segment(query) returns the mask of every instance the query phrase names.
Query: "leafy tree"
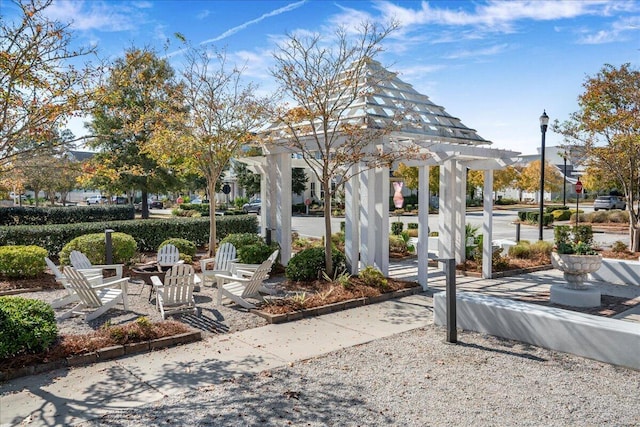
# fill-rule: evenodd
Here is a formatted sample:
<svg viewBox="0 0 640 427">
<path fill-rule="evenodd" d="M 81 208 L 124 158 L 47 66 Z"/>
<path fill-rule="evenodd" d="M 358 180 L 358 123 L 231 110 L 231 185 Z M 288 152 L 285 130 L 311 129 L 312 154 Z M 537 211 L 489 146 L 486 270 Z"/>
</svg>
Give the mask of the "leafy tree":
<svg viewBox="0 0 640 427">
<path fill-rule="evenodd" d="M 260 174 L 252 173 L 248 168 L 246 164 L 239 161 L 234 161 L 234 169 L 238 184 L 245 190 L 246 195 L 250 198 L 254 196 L 255 194 L 259 194 L 261 189 L 260 185 L 261 179 Z"/>
<path fill-rule="evenodd" d="M 403 163 L 399 163 L 397 169 L 392 173 L 396 177 L 402 178 L 405 187 L 411 190 L 417 190 L 419 181 L 418 178 L 419 172 L 417 167 L 413 167 L 407 166 Z"/>
<path fill-rule="evenodd" d="M 292 168 L 292 192 L 300 196 L 306 189 L 306 185 L 309 179 L 305 172 L 303 168 Z"/>
<path fill-rule="evenodd" d="M 253 84 L 242 85 L 242 69 L 228 66 L 225 54 L 187 46 L 185 54 L 185 66 L 181 74 L 184 87 L 185 101 L 188 111 L 174 119 L 171 126 L 165 127 L 158 132 L 147 147 L 147 152 L 162 164 L 184 171 L 197 171 L 204 176 L 207 182 L 207 193 L 213 197 L 222 174 L 241 147 L 253 138 L 253 130 L 259 125 L 266 100 L 260 99 L 255 95 L 256 88 Z M 209 255 L 215 253 L 216 244 L 215 197 L 210 198 L 210 228 Z"/>
<path fill-rule="evenodd" d="M 95 104 L 92 110 L 94 120 L 89 124 L 95 136 L 89 141 L 89 147 L 103 150 L 93 157 L 85 169 L 99 186 L 117 192 L 125 192 L 130 189 L 139 189 L 142 193 L 142 218 L 148 218 L 149 214 L 147 202 L 149 193 L 163 191 L 174 181 L 175 177 L 168 168 L 163 168 L 150 154 L 147 147 L 152 139 L 166 123 L 168 118 L 182 112 L 181 95 L 181 87 L 174 82 L 174 71 L 166 60 L 159 58 L 152 50 L 131 48 L 125 52 L 124 58 L 117 59 L 111 68 L 106 79 L 97 90 Z"/>
<path fill-rule="evenodd" d="M 475 195 L 475 192 L 478 187 L 482 188 L 484 181 L 484 171 L 478 170 L 468 170 L 467 175 L 467 193 L 472 199 Z"/>
<path fill-rule="evenodd" d="M 49 20 L 47 10 L 54 0 L 17 0 L 13 2 L 22 12 L 21 18 L 14 20 L 0 19 L 0 167 L 6 171 L 21 156 L 31 155 L 40 150 L 49 150 L 56 141 L 57 131 L 74 113 L 83 108 L 89 92 L 82 85 L 89 80 L 92 72 L 89 68 L 81 70 L 69 64 L 92 53 L 93 49 L 71 49 L 72 39 L 68 23 Z"/>
<path fill-rule="evenodd" d="M 579 111 L 573 113 L 568 120 L 561 124 L 556 120 L 553 129 L 564 136 L 567 143 L 583 150 L 586 156 L 586 165 L 600 170 L 603 175 L 614 181 L 624 193 L 627 199 L 627 206 L 630 213 L 630 249 L 634 251 L 640 250 L 640 208 L 636 203 L 640 198 L 640 72 L 627 63 L 617 67 L 607 64 L 594 76 L 588 77 L 583 85 L 585 91 L 578 98 Z"/>
<path fill-rule="evenodd" d="M 533 192 L 539 191 L 540 187 L 540 160 L 534 160 L 522 169 L 517 179 L 517 187 L 522 190 Z M 557 168 L 545 161 L 545 191 L 554 192 L 561 191 L 563 183 L 562 177 Z"/>
<path fill-rule="evenodd" d="M 286 105 L 273 112 L 274 124 L 270 130 L 261 134 L 266 143 L 280 145 L 300 153 L 321 186 L 325 199 L 324 207 L 325 235 L 331 237 L 331 201 L 339 186 L 332 187 L 332 183 L 339 175 L 341 183 L 351 179 L 351 166 L 358 164 L 366 167 L 373 167 L 383 161 L 387 164 L 393 160 L 393 153 L 378 153 L 372 143 L 388 133 L 396 123 L 391 122 L 374 126 L 362 126 L 362 120 L 353 120 L 349 116 L 363 97 L 374 94 L 377 84 L 390 79 L 391 75 L 380 67 L 374 67 L 373 60 L 380 50 L 380 44 L 396 26 L 379 27 L 365 22 L 357 29 L 338 28 L 329 44 L 318 34 L 309 36 L 289 34 L 274 54 L 276 64 L 271 73 L 279 84 L 281 93 L 298 105 L 292 109 Z M 329 275 L 333 274 L 333 264 L 331 250 L 331 239 L 327 238 L 325 242 L 325 260 L 326 270 Z"/>
</svg>

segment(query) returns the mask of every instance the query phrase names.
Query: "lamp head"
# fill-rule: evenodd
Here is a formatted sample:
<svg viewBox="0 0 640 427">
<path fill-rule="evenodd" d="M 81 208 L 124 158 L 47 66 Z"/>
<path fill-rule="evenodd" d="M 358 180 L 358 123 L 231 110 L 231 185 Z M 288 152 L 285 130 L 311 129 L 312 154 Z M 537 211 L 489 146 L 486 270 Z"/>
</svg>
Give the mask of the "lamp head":
<svg viewBox="0 0 640 427">
<path fill-rule="evenodd" d="M 549 121 L 549 117 L 546 113 L 546 110 L 544 110 L 542 115 L 540 117 L 540 124 L 541 132 L 546 132 L 548 125 Z"/>
</svg>

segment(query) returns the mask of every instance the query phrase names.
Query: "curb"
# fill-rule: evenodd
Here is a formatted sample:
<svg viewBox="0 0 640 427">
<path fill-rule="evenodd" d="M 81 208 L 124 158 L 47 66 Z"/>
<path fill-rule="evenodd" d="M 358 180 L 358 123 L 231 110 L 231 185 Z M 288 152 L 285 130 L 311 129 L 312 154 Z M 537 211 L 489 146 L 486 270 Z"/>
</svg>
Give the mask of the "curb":
<svg viewBox="0 0 640 427">
<path fill-rule="evenodd" d="M 0 371 L 0 382 L 2 382 L 21 377 L 48 372 L 57 369 L 63 368 L 84 366 L 95 363 L 116 359 L 123 356 L 148 352 L 160 349 L 194 342 L 202 340 L 202 335 L 200 331 L 195 331 L 186 333 L 143 342 L 120 345 L 103 348 L 94 352 L 71 356 L 65 359 L 18 368 Z"/>
<path fill-rule="evenodd" d="M 422 286 L 417 286 L 383 294 L 373 297 L 364 297 L 307 309 L 281 314 L 274 315 L 260 311 L 252 308 L 251 312 L 264 319 L 270 324 L 278 324 L 297 320 L 308 317 L 313 317 L 334 312 L 337 312 L 356 307 L 363 306 L 401 297 L 418 294 L 423 292 Z"/>
<path fill-rule="evenodd" d="M 492 273 L 491 279 L 495 279 L 500 278 L 541 271 L 551 270 L 555 268 L 551 264 L 545 265 L 532 267 L 521 269 L 516 269 L 497 272 Z M 469 277 L 482 278 L 482 273 L 478 272 L 474 272 L 461 270 L 457 270 L 456 274 Z"/>
</svg>

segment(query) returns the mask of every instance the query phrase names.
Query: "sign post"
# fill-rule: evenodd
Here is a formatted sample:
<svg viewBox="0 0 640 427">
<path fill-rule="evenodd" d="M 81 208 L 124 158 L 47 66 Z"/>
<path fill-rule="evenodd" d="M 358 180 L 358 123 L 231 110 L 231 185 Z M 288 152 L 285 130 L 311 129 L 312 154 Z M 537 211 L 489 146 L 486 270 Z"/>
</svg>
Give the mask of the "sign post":
<svg viewBox="0 0 640 427">
<path fill-rule="evenodd" d="M 306 209 L 306 215 L 309 215 L 309 206 L 310 206 L 312 202 L 311 199 L 307 198 L 304 202 Z"/>
<path fill-rule="evenodd" d="M 576 199 L 576 227 L 578 226 L 579 218 L 579 199 L 583 189 L 583 186 L 580 180 L 578 179 L 575 185 L 575 191 L 577 196 Z"/>
</svg>

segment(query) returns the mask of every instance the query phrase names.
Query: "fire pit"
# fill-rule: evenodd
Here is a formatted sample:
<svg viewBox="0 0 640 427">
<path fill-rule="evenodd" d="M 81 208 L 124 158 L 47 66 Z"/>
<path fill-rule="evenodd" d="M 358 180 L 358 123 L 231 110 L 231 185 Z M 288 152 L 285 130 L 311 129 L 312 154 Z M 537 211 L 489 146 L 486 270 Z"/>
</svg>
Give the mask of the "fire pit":
<svg viewBox="0 0 640 427">
<path fill-rule="evenodd" d="M 131 278 L 142 280 L 147 285 L 151 286 L 149 293 L 149 301 L 151 300 L 151 296 L 153 291 L 153 285 L 151 279 L 152 276 L 158 276 L 161 281 L 163 281 L 167 270 L 160 271 L 157 264 L 145 264 L 147 265 L 136 266 L 131 269 Z"/>
</svg>

